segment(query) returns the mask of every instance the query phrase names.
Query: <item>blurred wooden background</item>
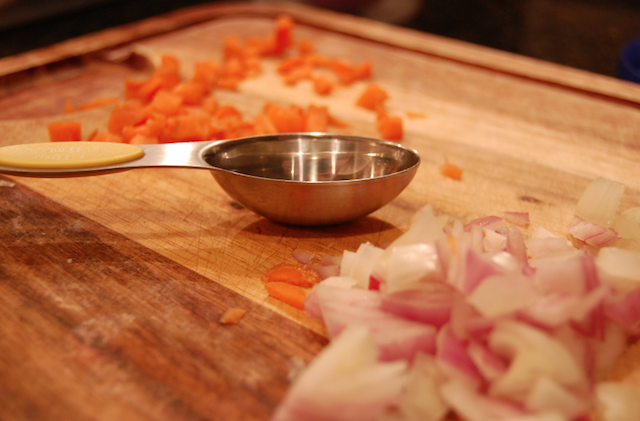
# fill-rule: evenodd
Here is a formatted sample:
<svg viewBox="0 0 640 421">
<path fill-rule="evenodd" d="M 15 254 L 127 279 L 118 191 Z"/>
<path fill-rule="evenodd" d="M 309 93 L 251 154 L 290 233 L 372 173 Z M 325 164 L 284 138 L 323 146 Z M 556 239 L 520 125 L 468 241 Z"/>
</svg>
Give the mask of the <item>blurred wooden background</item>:
<svg viewBox="0 0 640 421">
<path fill-rule="evenodd" d="M 640 3 L 636 0 L 321 0 L 297 0 L 320 6 L 381 20 L 427 32 L 545 60 L 614 77 L 620 48 L 630 39 L 640 35 Z M 208 2 L 200 0 L 0 0 L 0 57 L 10 56 L 84 34 L 135 21 L 188 6 Z"/>
</svg>

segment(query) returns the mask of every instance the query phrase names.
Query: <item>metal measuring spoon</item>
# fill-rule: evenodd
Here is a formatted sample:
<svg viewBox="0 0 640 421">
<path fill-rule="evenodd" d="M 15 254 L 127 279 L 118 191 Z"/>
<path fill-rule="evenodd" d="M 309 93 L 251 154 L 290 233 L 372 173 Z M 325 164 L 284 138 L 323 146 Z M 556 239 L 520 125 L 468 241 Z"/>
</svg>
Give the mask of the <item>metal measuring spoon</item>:
<svg viewBox="0 0 640 421">
<path fill-rule="evenodd" d="M 413 178 L 420 163 L 420 157 L 415 150 L 394 142 L 348 135 L 309 133 L 289 133 L 257 136 L 226 140 L 143 145 L 93 142 L 63 142 L 13 145 L 0 148 L 0 173 L 22 176 L 53 177 L 87 176 L 139 168 L 162 167 L 209 169 L 214 178 L 228 195 L 248 209 L 271 220 L 287 224 L 313 226 L 338 224 L 354 220 L 367 215 L 387 204 L 403 191 Z"/>
</svg>

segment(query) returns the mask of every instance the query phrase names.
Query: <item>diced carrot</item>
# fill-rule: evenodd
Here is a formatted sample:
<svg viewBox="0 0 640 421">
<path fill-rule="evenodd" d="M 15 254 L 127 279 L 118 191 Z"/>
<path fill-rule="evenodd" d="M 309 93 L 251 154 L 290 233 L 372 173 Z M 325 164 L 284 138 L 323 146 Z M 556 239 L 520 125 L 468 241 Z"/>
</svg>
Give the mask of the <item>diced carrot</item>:
<svg viewBox="0 0 640 421">
<path fill-rule="evenodd" d="M 334 61 L 332 58 L 325 56 L 314 54 L 310 55 L 306 57 L 307 62 L 313 66 L 313 67 L 324 68 L 331 68 L 332 65 Z"/>
<path fill-rule="evenodd" d="M 370 61 L 366 60 L 365 60 L 354 67 L 353 72 L 354 70 L 354 75 L 357 80 L 361 80 L 370 78 L 372 75 L 372 65 Z"/>
<path fill-rule="evenodd" d="M 178 114 L 183 102 L 183 97 L 178 93 L 165 90 L 160 90 L 154 97 L 147 109 L 151 112 L 169 116 Z"/>
<path fill-rule="evenodd" d="M 275 266 L 270 269 L 262 276 L 262 280 L 267 283 L 278 282 L 286 283 L 297 286 L 307 288 L 311 287 L 320 281 L 319 275 L 311 269 L 304 267 L 283 263 Z"/>
<path fill-rule="evenodd" d="M 215 113 L 218 108 L 218 102 L 216 98 L 212 96 L 211 96 L 204 98 L 204 99 L 201 105 L 201 108 L 211 115 Z"/>
<path fill-rule="evenodd" d="M 219 107 L 215 113 L 214 118 L 218 120 L 225 119 L 230 117 L 237 118 L 242 118 L 242 113 L 238 109 L 233 106 L 229 105 L 224 105 Z"/>
<path fill-rule="evenodd" d="M 294 20 L 290 17 L 286 15 L 281 15 L 276 18 L 275 39 L 275 54 L 281 54 L 293 44 L 293 34 Z"/>
<path fill-rule="evenodd" d="M 463 172 L 461 168 L 454 164 L 449 163 L 448 159 L 445 158 L 445 163 L 440 166 L 440 171 L 443 176 L 456 180 L 461 180 Z"/>
<path fill-rule="evenodd" d="M 328 95 L 333 91 L 334 87 L 334 81 L 326 75 L 319 75 L 313 78 L 314 91 L 318 94 L 323 96 Z"/>
<path fill-rule="evenodd" d="M 232 57 L 239 57 L 243 56 L 244 48 L 245 48 L 240 39 L 237 35 L 229 35 L 223 38 L 223 56 L 225 60 L 226 60 Z"/>
<path fill-rule="evenodd" d="M 171 118 L 175 123 L 171 130 L 170 137 L 178 141 L 196 141 L 207 140 L 210 132 L 211 116 L 207 113 L 201 110 L 195 109 L 192 113 L 185 115 L 179 115 Z"/>
<path fill-rule="evenodd" d="M 71 114 L 75 112 L 76 110 L 76 109 L 73 103 L 70 99 L 68 99 L 65 101 L 64 108 L 64 113 L 67 114 Z"/>
<path fill-rule="evenodd" d="M 222 71 L 221 66 L 217 63 L 213 61 L 203 61 L 195 64 L 194 69 L 194 73 L 191 79 L 191 81 L 199 84 L 203 86 L 208 93 L 215 86 L 216 82 L 220 75 Z"/>
<path fill-rule="evenodd" d="M 240 82 L 240 79 L 239 79 L 235 77 L 221 77 L 217 82 L 216 86 L 221 89 L 235 91 L 237 90 Z"/>
<path fill-rule="evenodd" d="M 307 291 L 300 287 L 282 282 L 270 282 L 265 285 L 266 290 L 270 296 L 301 310 L 304 310 L 304 302 L 307 295 Z"/>
<path fill-rule="evenodd" d="M 125 126 L 134 126 L 142 123 L 146 120 L 147 116 L 142 103 L 137 100 L 128 100 L 123 104 L 121 105 L 117 103 L 111 113 L 108 123 L 107 128 L 111 133 L 120 134 Z"/>
<path fill-rule="evenodd" d="M 227 309 L 220 319 L 220 324 L 237 324 L 245 314 L 247 312 L 243 309 L 238 307 L 233 307 Z"/>
<path fill-rule="evenodd" d="M 272 103 L 265 104 L 264 112 L 267 114 L 279 133 L 299 132 L 304 130 L 304 112 L 301 108 L 294 105 L 285 108 Z"/>
<path fill-rule="evenodd" d="M 96 129 L 88 135 L 86 141 L 93 141 L 98 134 L 98 130 Z"/>
<path fill-rule="evenodd" d="M 304 55 L 309 55 L 315 53 L 315 45 L 313 41 L 309 39 L 303 39 L 305 40 L 301 40 L 298 44 L 297 47 L 299 54 Z"/>
<path fill-rule="evenodd" d="M 375 111 L 380 108 L 389 97 L 388 93 L 384 89 L 379 86 L 375 84 L 369 84 L 361 94 L 358 98 L 356 102 L 356 106 Z"/>
<path fill-rule="evenodd" d="M 328 112 L 328 108 L 325 106 L 309 105 L 306 115 L 304 131 L 309 132 L 326 132 L 328 127 L 328 121 L 329 117 Z"/>
<path fill-rule="evenodd" d="M 231 57 L 224 61 L 223 68 L 223 75 L 226 77 L 230 77 L 242 80 L 245 78 L 246 69 L 245 68 L 244 63 L 240 58 L 236 57 Z"/>
<path fill-rule="evenodd" d="M 206 88 L 202 85 L 193 81 L 189 81 L 184 83 L 180 84 L 174 88 L 173 92 L 178 95 L 182 97 L 182 103 L 186 105 L 190 105 L 195 106 L 201 104 L 207 92 Z"/>
<path fill-rule="evenodd" d="M 294 57 L 283 58 L 278 64 L 276 68 L 277 72 L 284 75 L 294 70 L 307 64 L 307 61 L 303 57 L 299 56 L 292 56 Z"/>
<path fill-rule="evenodd" d="M 81 121 L 63 121 L 61 122 L 53 122 L 48 124 L 48 130 L 50 141 L 54 142 L 63 141 L 81 141 Z"/>
<path fill-rule="evenodd" d="M 269 117 L 265 113 L 260 113 L 254 117 L 253 121 L 254 133 L 258 135 L 268 134 L 272 134 L 277 133 L 277 129 Z"/>
<path fill-rule="evenodd" d="M 161 64 L 147 80 L 139 81 L 135 81 L 129 80 L 125 82 L 125 90 L 127 98 L 138 99 L 146 103 L 150 101 L 154 97 L 156 93 L 162 89 L 166 90 L 170 90 L 176 86 L 181 80 L 179 66 L 179 62 L 174 56 L 166 55 L 162 57 Z"/>
<path fill-rule="evenodd" d="M 139 134 L 135 136 L 128 142 L 131 144 L 158 144 L 159 140 L 155 137 L 146 136 L 142 134 Z"/>
<path fill-rule="evenodd" d="M 287 85 L 291 86 L 296 84 L 302 80 L 311 78 L 312 70 L 311 66 L 307 65 L 302 65 L 304 66 L 299 67 L 288 72 L 283 78 L 283 82 Z"/>
<path fill-rule="evenodd" d="M 398 116 L 385 116 L 377 120 L 377 128 L 380 135 L 382 139 L 396 141 L 402 140 L 403 136 L 403 120 Z"/>
<path fill-rule="evenodd" d="M 120 99 L 116 97 L 102 97 L 104 98 L 99 98 L 79 105 L 78 108 L 80 110 L 86 110 L 90 109 L 99 108 L 115 104 Z"/>
<path fill-rule="evenodd" d="M 122 128 L 121 134 L 123 139 L 125 143 L 130 143 L 133 138 L 138 135 L 150 136 L 149 128 L 145 125 L 131 126 L 126 126 Z"/>
<path fill-rule="evenodd" d="M 124 138 L 120 135 L 114 134 L 107 131 L 108 132 L 101 132 L 97 133 L 95 137 L 93 137 L 92 141 L 97 142 L 105 142 L 120 143 L 124 143 Z"/>
</svg>

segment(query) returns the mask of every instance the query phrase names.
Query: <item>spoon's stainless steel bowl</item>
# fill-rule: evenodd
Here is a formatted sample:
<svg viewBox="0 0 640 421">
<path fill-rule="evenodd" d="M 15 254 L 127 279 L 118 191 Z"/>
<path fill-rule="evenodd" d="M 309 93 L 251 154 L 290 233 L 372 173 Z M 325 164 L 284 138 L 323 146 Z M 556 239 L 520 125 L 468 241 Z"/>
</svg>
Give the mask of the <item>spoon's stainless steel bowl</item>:
<svg viewBox="0 0 640 421">
<path fill-rule="evenodd" d="M 218 169 L 211 171 L 213 176 L 226 193 L 247 208 L 271 220 L 288 224 L 314 226 L 338 224 L 354 220 L 367 215 L 387 204 L 402 192 L 414 177 L 421 160 L 417 152 L 398 143 L 347 135 L 301 133 L 249 138 L 212 145 L 203 155 L 205 161 Z"/>
<path fill-rule="evenodd" d="M 338 224 L 354 220 L 369 214 L 390 202 L 407 187 L 418 169 L 420 158 L 416 151 L 394 142 L 348 135 L 320 133 L 289 133 L 216 141 L 193 142 L 153 145 L 103 144 L 93 142 L 62 142 L 0 147 L 0 173 L 22 176 L 41 177 L 66 177 L 95 175 L 140 168 L 162 167 L 208 169 L 226 193 L 246 208 L 273 221 L 289 224 L 313 226 Z"/>
</svg>

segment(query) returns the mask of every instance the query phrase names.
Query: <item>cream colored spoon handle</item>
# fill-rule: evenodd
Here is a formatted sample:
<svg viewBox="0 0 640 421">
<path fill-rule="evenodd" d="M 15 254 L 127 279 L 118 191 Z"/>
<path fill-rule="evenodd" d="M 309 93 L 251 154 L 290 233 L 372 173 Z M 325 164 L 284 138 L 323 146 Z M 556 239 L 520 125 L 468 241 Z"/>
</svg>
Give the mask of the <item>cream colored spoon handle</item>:
<svg viewBox="0 0 640 421">
<path fill-rule="evenodd" d="M 15 145 L 0 147 L 0 173 L 17 175 L 43 177 L 66 176 L 81 176 L 99 174 L 137 168 L 162 166 L 213 169 L 202 157 L 202 150 L 213 143 L 211 141 L 148 145 L 136 145 L 116 143 L 88 142 L 55 142 Z"/>
</svg>

